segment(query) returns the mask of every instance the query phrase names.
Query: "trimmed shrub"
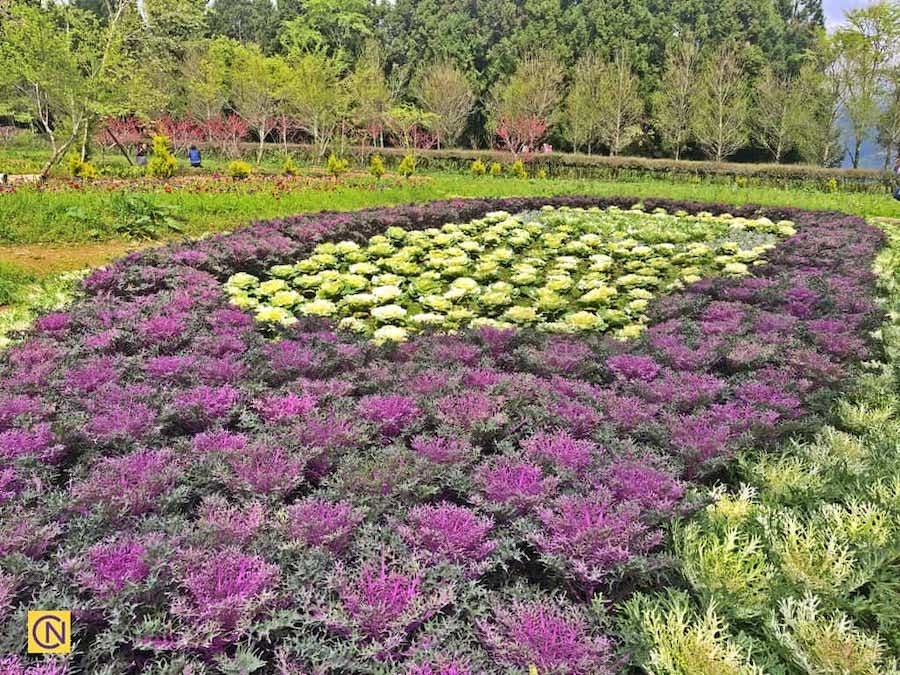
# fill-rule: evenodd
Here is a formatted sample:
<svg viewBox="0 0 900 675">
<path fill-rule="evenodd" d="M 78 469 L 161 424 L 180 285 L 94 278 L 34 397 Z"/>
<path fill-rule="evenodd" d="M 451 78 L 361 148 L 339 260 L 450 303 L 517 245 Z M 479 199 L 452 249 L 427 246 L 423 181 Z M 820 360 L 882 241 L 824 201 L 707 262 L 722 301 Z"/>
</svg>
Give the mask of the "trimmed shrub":
<svg viewBox="0 0 900 675">
<path fill-rule="evenodd" d="M 175 175 L 177 168 L 177 161 L 173 154 L 169 150 L 170 144 L 170 140 L 167 136 L 161 135 L 153 136 L 151 156 L 148 162 L 146 171 L 148 176 L 159 178 L 169 178 Z"/>
</svg>

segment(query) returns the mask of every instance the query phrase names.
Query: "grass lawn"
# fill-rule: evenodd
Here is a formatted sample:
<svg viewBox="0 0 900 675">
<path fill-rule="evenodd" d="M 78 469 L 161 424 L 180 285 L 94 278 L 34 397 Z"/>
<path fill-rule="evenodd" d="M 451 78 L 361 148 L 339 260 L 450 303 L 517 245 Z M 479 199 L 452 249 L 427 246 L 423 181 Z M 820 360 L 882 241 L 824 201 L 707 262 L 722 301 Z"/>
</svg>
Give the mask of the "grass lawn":
<svg viewBox="0 0 900 675">
<path fill-rule="evenodd" d="M 530 180 L 465 176 L 457 174 L 436 174 L 407 181 L 400 179 L 386 179 L 380 184 L 364 176 L 352 176 L 335 183 L 328 179 L 303 179 L 292 184 L 276 177 L 236 185 L 228 179 L 205 179 L 204 192 L 197 186 L 171 189 L 167 192 L 161 184 L 140 183 L 140 193 L 148 202 L 171 210 L 181 222 L 184 234 L 194 236 L 207 232 L 229 230 L 255 220 L 317 210 L 344 210 L 457 197 L 533 196 L 563 194 L 613 195 L 681 199 L 736 204 L 787 205 L 810 209 L 835 210 L 863 216 L 900 217 L 900 203 L 887 194 L 837 193 L 653 181 L 625 182 L 586 180 Z M 121 197 L 130 187 L 127 181 L 115 185 L 82 189 L 44 189 L 22 188 L 14 193 L 0 195 L 0 244 L 66 243 L 113 240 L 122 237 L 116 227 L 131 216 Z"/>
</svg>

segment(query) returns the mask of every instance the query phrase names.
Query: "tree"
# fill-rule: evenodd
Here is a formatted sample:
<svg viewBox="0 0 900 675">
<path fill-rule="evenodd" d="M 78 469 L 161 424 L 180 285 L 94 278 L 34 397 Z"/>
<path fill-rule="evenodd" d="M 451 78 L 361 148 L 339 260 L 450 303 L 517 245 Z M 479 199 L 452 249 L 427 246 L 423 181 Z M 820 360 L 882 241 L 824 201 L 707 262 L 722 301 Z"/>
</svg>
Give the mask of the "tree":
<svg viewBox="0 0 900 675">
<path fill-rule="evenodd" d="M 45 177 L 74 142 L 81 141 L 83 160 L 92 129 L 100 119 L 127 113 L 129 77 L 135 68 L 123 46 L 127 35 L 129 12 L 133 11 L 132 4 L 124 1 L 110 6 L 110 13 L 105 21 L 84 10 L 53 4 L 44 9 L 20 1 L 11 5 L 0 26 L 0 61 L 3 65 L 0 84 L 12 94 L 5 105 L 9 112 L 24 113 L 51 142 L 51 155 L 41 171 Z"/>
<path fill-rule="evenodd" d="M 320 50 L 316 52 L 296 53 L 289 56 L 283 78 L 277 88 L 280 110 L 285 114 L 293 116 L 312 139 L 319 161 L 324 157 L 334 136 L 348 112 L 348 99 L 340 78 L 340 66 L 336 60 Z"/>
<path fill-rule="evenodd" d="M 754 93 L 754 107 L 752 116 L 754 136 L 759 143 L 770 152 L 776 163 L 780 163 L 783 155 L 794 147 L 805 111 L 809 109 L 809 102 L 802 99 L 799 95 L 801 91 L 792 77 L 779 75 L 771 68 L 767 68 L 763 76 L 758 83 Z"/>
<path fill-rule="evenodd" d="M 640 83 L 633 71 L 631 62 L 625 51 L 618 51 L 611 63 L 604 63 L 600 71 L 600 96 L 595 103 L 597 110 L 597 127 L 598 139 L 608 147 L 610 156 L 617 155 L 641 133 L 640 125 L 644 112 L 644 103 L 640 93 Z"/>
<path fill-rule="evenodd" d="M 811 62 L 802 67 L 795 81 L 797 92 L 797 99 L 805 103 L 803 113 L 798 119 L 798 124 L 795 134 L 796 144 L 804 160 L 822 166 L 831 166 L 839 163 L 844 153 L 841 137 L 840 121 L 841 111 L 841 100 L 839 80 L 819 63 Z"/>
<path fill-rule="evenodd" d="M 529 128 L 533 130 L 541 127 L 545 130 L 549 127 L 560 100 L 564 71 L 558 60 L 548 53 L 535 53 L 527 56 L 519 62 L 515 72 L 508 78 L 497 83 L 491 93 L 489 103 L 489 113 L 491 130 L 496 134 L 504 128 L 512 129 Z M 522 146 L 509 148 L 515 153 L 521 150 Z M 531 138 L 532 145 L 541 137 Z"/>
<path fill-rule="evenodd" d="M 181 67 L 181 72 L 185 82 L 186 111 L 191 115 L 201 120 L 209 120 L 221 114 L 227 102 L 229 94 L 228 85 L 230 63 L 237 44 L 231 40 L 221 37 L 211 42 L 193 44 L 187 51 Z"/>
<path fill-rule="evenodd" d="M 746 122 L 747 118 L 748 98 L 744 77 L 737 54 L 733 48 L 727 45 L 722 45 L 710 51 L 704 60 L 699 76 L 692 125 L 693 134 L 707 155 L 716 161 L 722 161 L 742 147 L 748 140 Z"/>
<path fill-rule="evenodd" d="M 380 47 L 376 40 L 368 40 L 350 75 L 346 78 L 345 87 L 349 97 L 352 121 L 359 129 L 365 129 L 367 136 L 372 142 L 384 146 L 384 129 L 387 113 L 393 103 L 393 96 L 387 79 L 384 72 L 384 64 Z"/>
<path fill-rule="evenodd" d="M 372 21 L 369 15 L 372 5 L 366 0 L 301 0 L 300 5 L 300 14 L 282 24 L 279 39 L 283 47 L 289 52 L 317 51 L 327 53 L 345 66 L 353 62 L 361 51 L 366 41 L 372 34 Z"/>
<path fill-rule="evenodd" d="M 451 62 L 442 62 L 427 67 L 419 82 L 418 93 L 424 109 L 434 115 L 434 127 L 438 149 L 443 145 L 452 145 L 458 140 L 465 128 L 474 103 L 474 93 L 464 73 Z"/>
<path fill-rule="evenodd" d="M 665 66 L 658 89 L 652 99 L 653 124 L 660 136 L 663 145 L 672 152 L 676 161 L 691 140 L 697 78 L 699 49 L 693 39 L 687 38 L 682 41 L 670 44 L 667 50 Z"/>
<path fill-rule="evenodd" d="M 266 57 L 256 44 L 239 45 L 234 48 L 234 60 L 229 71 L 230 99 L 235 110 L 258 135 L 257 164 L 261 161 L 264 149 L 265 139 L 274 126 L 274 118 L 277 111 L 279 82 L 283 81 L 287 70 L 283 60 L 278 57 Z"/>
<path fill-rule="evenodd" d="M 854 169 L 859 166 L 862 145 L 878 122 L 881 111 L 880 105 L 885 92 L 885 78 L 890 64 L 900 49 L 900 3 L 883 0 L 875 4 L 846 12 L 846 24 L 835 32 L 834 39 L 837 51 L 837 74 L 841 78 L 843 93 L 843 104 L 850 127 L 850 153 Z"/>
<path fill-rule="evenodd" d="M 593 143 L 597 140 L 599 124 L 599 109 L 595 102 L 603 96 L 603 84 L 604 62 L 596 52 L 588 52 L 579 59 L 575 66 L 572 85 L 566 99 L 567 128 L 568 138 L 572 143 L 574 152 L 585 146 L 589 155 L 591 152 Z"/>
<path fill-rule="evenodd" d="M 434 114 L 420 109 L 414 106 L 404 104 L 392 107 L 387 116 L 387 126 L 392 135 L 401 143 L 403 148 L 407 150 L 408 155 L 412 156 L 415 149 L 424 145 L 429 145 L 432 138 L 430 132 L 434 127 L 437 120 Z"/>
<path fill-rule="evenodd" d="M 885 169 L 890 168 L 895 151 L 900 157 L 900 64 L 893 69 L 889 78 L 889 93 L 887 97 L 885 108 L 879 118 L 877 130 L 877 140 L 879 144 L 885 151 L 885 160 L 884 165 Z"/>
</svg>

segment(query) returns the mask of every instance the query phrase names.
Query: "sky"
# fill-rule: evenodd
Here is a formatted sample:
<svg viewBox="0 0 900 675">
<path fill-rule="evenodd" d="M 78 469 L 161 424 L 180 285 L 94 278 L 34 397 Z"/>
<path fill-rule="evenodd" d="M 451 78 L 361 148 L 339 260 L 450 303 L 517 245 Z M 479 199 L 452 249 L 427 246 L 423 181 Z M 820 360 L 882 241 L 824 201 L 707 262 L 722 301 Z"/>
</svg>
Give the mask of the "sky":
<svg viewBox="0 0 900 675">
<path fill-rule="evenodd" d="M 831 30 L 842 22 L 844 14 L 846 10 L 863 6 L 870 4 L 871 0 L 823 0 L 824 13 L 827 27 Z"/>
</svg>

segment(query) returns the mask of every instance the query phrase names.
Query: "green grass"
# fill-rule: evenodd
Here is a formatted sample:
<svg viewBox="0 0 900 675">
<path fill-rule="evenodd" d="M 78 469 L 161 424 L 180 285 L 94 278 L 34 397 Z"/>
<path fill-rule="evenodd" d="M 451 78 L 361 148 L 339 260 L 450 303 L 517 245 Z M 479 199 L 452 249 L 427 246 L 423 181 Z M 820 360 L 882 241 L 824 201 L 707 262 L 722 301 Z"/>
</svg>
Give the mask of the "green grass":
<svg viewBox="0 0 900 675">
<path fill-rule="evenodd" d="M 22 301 L 25 287 L 35 280 L 31 274 L 15 265 L 0 261 L 0 307 L 17 303 Z"/>
<path fill-rule="evenodd" d="M 663 181 L 622 182 L 587 180 L 523 180 L 511 178 L 472 177 L 455 174 L 434 174 L 427 181 L 389 182 L 380 188 L 368 179 L 327 189 L 302 189 L 287 191 L 273 189 L 254 193 L 228 192 L 193 193 L 185 190 L 146 192 L 147 198 L 158 204 L 173 208 L 183 223 L 185 235 L 197 235 L 205 232 L 228 230 L 255 220 L 321 210 L 346 210 L 456 197 L 544 196 L 570 194 L 671 198 L 734 204 L 787 205 L 810 209 L 837 210 L 863 216 L 900 217 L 900 204 L 889 195 L 833 193 L 772 188 L 743 188 L 721 185 L 674 183 Z M 12 194 L 0 195 L 0 243 L 16 244 L 116 239 L 115 193 L 99 189 L 46 191 L 24 188 Z"/>
</svg>

